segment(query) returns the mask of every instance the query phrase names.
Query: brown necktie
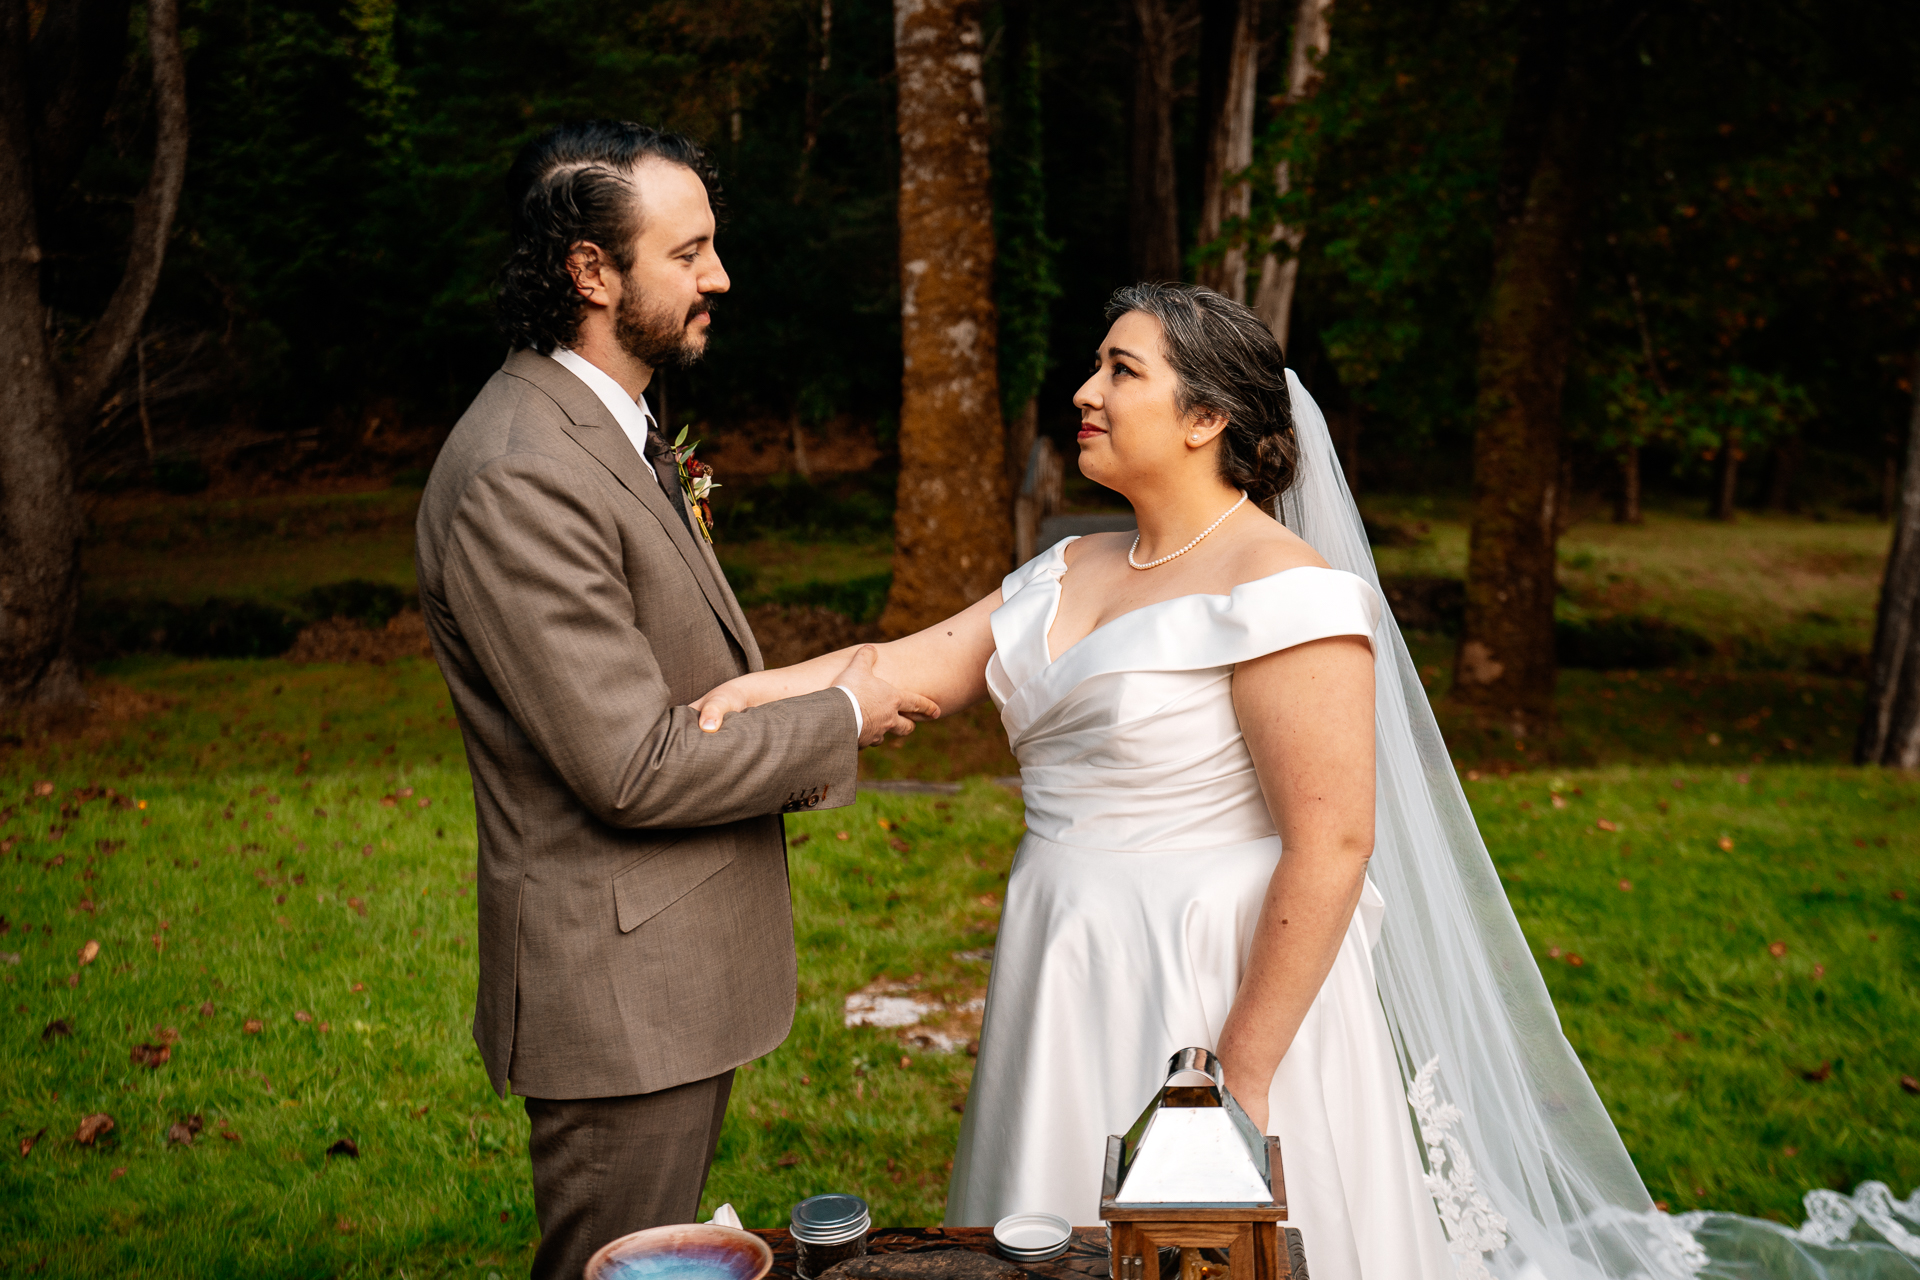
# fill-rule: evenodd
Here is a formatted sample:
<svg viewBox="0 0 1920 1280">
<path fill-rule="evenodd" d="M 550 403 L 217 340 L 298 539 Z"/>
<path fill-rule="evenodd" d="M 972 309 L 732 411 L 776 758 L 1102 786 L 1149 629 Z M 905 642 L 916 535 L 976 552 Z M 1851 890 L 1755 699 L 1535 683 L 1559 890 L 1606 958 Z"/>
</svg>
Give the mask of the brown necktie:
<svg viewBox="0 0 1920 1280">
<path fill-rule="evenodd" d="M 693 530 L 678 476 L 677 465 L 672 450 L 655 424 L 650 419 L 647 440 L 646 457 L 668 501 L 679 514 L 691 534 Z"/>
</svg>

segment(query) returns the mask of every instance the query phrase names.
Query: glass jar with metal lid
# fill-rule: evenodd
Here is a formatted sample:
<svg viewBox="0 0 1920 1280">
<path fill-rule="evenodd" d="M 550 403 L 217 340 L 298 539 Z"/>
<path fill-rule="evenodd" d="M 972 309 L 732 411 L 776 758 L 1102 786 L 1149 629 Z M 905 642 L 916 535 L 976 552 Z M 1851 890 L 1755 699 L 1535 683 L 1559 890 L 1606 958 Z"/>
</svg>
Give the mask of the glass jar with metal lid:
<svg viewBox="0 0 1920 1280">
<path fill-rule="evenodd" d="M 866 1254 L 866 1234 L 870 1227 L 869 1207 L 860 1197 L 844 1194 L 821 1194 L 802 1201 L 792 1209 L 790 1228 L 796 1251 L 795 1271 L 800 1280 L 814 1280 L 836 1264 Z"/>
</svg>

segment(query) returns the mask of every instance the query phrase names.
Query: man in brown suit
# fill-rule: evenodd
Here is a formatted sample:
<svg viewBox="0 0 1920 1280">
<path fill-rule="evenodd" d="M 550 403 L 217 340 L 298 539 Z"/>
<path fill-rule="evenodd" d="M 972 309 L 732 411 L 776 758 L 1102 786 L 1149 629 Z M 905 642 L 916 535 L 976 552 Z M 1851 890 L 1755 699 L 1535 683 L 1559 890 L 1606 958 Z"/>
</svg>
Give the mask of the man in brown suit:
<svg viewBox="0 0 1920 1280">
<path fill-rule="evenodd" d="M 797 978 L 781 813 L 853 802 L 858 749 L 934 710 L 873 677 L 870 649 L 834 687 L 729 717 L 717 732 L 703 732 L 688 702 L 762 661 L 753 636 L 681 487 L 675 460 L 640 397 L 655 368 L 692 361 L 705 349 L 711 298 L 729 287 L 715 249 L 704 156 L 687 140 L 622 122 L 590 121 L 553 130 L 524 150 L 509 180 L 516 203 L 513 254 L 501 278 L 500 309 L 515 349 L 453 430 L 424 493 L 416 530 L 420 592 L 436 656 L 454 697 L 474 783 L 479 835 L 479 982 L 474 1034 L 494 1088 L 526 1097 L 540 1242 L 533 1274 L 576 1279 L 596 1247 L 633 1229 L 694 1219 L 736 1067 L 777 1047 L 791 1027 Z"/>
</svg>

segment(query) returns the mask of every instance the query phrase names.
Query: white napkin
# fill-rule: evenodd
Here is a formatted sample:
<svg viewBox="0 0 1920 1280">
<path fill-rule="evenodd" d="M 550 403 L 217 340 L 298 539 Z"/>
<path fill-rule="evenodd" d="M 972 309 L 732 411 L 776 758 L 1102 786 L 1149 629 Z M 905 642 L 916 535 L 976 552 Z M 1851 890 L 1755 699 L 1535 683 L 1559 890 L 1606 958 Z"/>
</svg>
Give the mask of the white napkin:
<svg viewBox="0 0 1920 1280">
<path fill-rule="evenodd" d="M 736 1229 L 744 1229 L 737 1213 L 730 1203 L 724 1203 L 716 1209 L 714 1216 L 708 1222 L 712 1225 L 719 1225 Z"/>
</svg>

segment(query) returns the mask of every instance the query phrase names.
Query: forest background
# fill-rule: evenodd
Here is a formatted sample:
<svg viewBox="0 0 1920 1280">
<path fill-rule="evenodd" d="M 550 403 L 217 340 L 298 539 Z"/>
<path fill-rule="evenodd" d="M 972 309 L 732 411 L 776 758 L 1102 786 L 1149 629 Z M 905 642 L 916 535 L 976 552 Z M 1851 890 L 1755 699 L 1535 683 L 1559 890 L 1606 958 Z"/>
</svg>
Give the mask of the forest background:
<svg viewBox="0 0 1920 1280">
<path fill-rule="evenodd" d="M 580 5 L 491 0 L 199 3 L 183 12 L 193 139 L 176 229 L 145 331 L 143 370 L 152 452 L 142 440 L 135 360 L 92 424 L 79 462 L 83 484 L 98 489 L 162 478 L 189 488 L 208 475 L 295 476 L 421 466 L 499 358 L 488 290 L 505 245 L 502 176 L 516 147 L 557 119 L 601 113 L 686 129 L 715 150 L 729 214 L 719 243 L 734 280 L 708 362 L 665 388 L 671 416 L 715 435 L 866 434 L 885 458 L 899 417 L 901 359 L 892 8 L 872 0 L 666 0 Z M 1601 102 L 1566 400 L 1576 490 L 1611 496 L 1622 443 L 1642 444 L 1648 485 L 1708 497 L 1728 468 L 1740 504 L 1889 510 L 1920 325 L 1915 301 L 1915 16 L 1910 6 L 1866 0 L 1814 5 L 1690 2 L 1642 6 L 1598 31 L 1619 47 Z M 1316 94 L 1295 101 L 1284 93 L 1293 4 L 1260 5 L 1256 174 L 1290 163 L 1290 192 L 1255 181 L 1256 212 L 1210 247 L 1197 243 L 1203 175 L 1198 7 L 1060 2 L 1016 14 L 988 5 L 983 26 L 999 245 L 1000 384 L 1010 419 L 1036 395 L 1041 433 L 1070 439 L 1072 394 L 1100 332 L 1107 293 L 1143 273 L 1132 143 L 1146 61 L 1168 61 L 1183 272 L 1277 218 L 1305 230 L 1289 360 L 1327 408 L 1360 489 L 1465 488 L 1471 471 L 1476 333 L 1486 304 L 1500 199 L 1502 139 L 1528 6 L 1502 0 L 1340 5 Z M 106 134 L 43 232 L 54 316 L 93 315 L 118 277 L 128 211 L 152 148 L 138 38 Z M 1159 12 L 1172 44 L 1149 49 L 1136 10 Z"/>
</svg>

